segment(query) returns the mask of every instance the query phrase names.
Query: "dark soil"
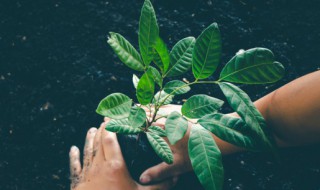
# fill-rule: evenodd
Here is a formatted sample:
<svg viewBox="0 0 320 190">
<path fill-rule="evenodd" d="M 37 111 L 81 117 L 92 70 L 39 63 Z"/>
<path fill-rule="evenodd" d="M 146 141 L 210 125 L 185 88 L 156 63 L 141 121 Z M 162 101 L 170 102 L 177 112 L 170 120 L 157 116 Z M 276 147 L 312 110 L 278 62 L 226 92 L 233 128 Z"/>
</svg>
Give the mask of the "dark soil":
<svg viewBox="0 0 320 190">
<path fill-rule="evenodd" d="M 142 0 L 104 0 L 79 0 L 75 1 L 49 0 L 0 0 L 0 7 L 0 190 L 56 190 L 69 189 L 69 181 L 68 152 L 71 145 L 82 147 L 86 131 L 93 126 L 98 126 L 103 119 L 94 112 L 100 99 L 113 92 L 121 92 L 135 97 L 134 89 L 131 85 L 131 77 L 132 71 L 123 66 L 106 43 L 108 31 L 119 32 L 137 47 L 137 30 Z M 180 39 L 189 36 L 198 36 L 202 30 L 212 22 L 219 23 L 223 40 L 223 63 L 230 59 L 239 49 L 246 49 L 254 47 L 267 47 L 275 53 L 277 60 L 285 65 L 287 73 L 283 80 L 273 85 L 261 86 L 243 86 L 250 96 L 255 100 L 282 85 L 307 73 L 319 70 L 320 34 L 320 2 L 316 0 L 266 0 L 262 1 L 252 0 L 194 0 L 182 1 L 156 0 L 154 3 L 160 25 L 162 38 L 167 42 L 170 48 Z M 320 190 L 320 161 L 319 145 L 300 148 L 287 149 L 282 151 L 284 161 L 277 165 L 268 154 L 246 153 L 224 157 L 225 174 L 225 189 L 255 190 L 259 189 L 286 190 Z M 193 93 L 206 93 L 221 98 L 221 93 L 211 86 L 198 86 L 193 88 Z M 188 74 L 185 78 L 192 79 L 192 75 Z M 198 189 L 190 184 L 189 189 Z M 228 107 L 225 112 L 231 111 Z"/>
</svg>

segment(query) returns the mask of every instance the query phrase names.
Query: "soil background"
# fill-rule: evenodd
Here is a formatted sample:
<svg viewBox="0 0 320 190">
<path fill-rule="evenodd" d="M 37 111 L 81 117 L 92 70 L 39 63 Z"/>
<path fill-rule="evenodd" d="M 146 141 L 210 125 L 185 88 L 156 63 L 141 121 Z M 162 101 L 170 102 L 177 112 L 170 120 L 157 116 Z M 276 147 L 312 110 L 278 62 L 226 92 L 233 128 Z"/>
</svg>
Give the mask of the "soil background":
<svg viewBox="0 0 320 190">
<path fill-rule="evenodd" d="M 134 72 L 122 65 L 106 42 L 108 31 L 121 32 L 136 48 L 138 44 L 137 31 L 142 0 L 76 0 L 0 0 L 0 190 L 58 190 L 69 189 L 69 179 L 68 152 L 71 145 L 82 147 L 86 131 L 93 126 L 98 126 L 103 119 L 94 112 L 98 102 L 107 95 L 114 92 L 121 92 L 135 97 L 134 89 L 131 83 L 131 77 Z M 224 0 L 191 0 L 185 1 L 155 0 L 154 5 L 158 18 L 161 36 L 170 48 L 179 40 L 188 36 L 198 36 L 205 27 L 215 21 L 219 24 L 223 41 L 223 54 L 222 63 L 219 69 L 240 49 L 248 49 L 254 47 L 265 47 L 271 49 L 279 62 L 283 63 L 287 70 L 285 78 L 276 84 L 260 86 L 241 86 L 255 100 L 284 84 L 300 76 L 320 69 L 318 57 L 320 52 L 320 2 L 316 0 Z M 226 172 L 224 189 L 265 190 L 320 190 L 320 150 L 319 145 L 310 146 L 282 150 L 283 162 L 276 164 L 268 154 L 259 153 L 245 153 L 224 157 L 224 164 Z M 196 93 L 204 93 L 221 98 L 223 97 L 216 87 L 202 85 L 194 87 L 192 93 L 187 94 L 186 97 Z M 185 78 L 193 80 L 190 72 Z M 232 111 L 227 106 L 223 112 Z M 315 84 L 315 88 L 319 88 L 319 84 Z M 190 186 L 190 190 L 198 188 Z M 175 103 L 182 103 L 178 99 Z M 217 78 L 216 74 L 211 78 Z"/>
</svg>

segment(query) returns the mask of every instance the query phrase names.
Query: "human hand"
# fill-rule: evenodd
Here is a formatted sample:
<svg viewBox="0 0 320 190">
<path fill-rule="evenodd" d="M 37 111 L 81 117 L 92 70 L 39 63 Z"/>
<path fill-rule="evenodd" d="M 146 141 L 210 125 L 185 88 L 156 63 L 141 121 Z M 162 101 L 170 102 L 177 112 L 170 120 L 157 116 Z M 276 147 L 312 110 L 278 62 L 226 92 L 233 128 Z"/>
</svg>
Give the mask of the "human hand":
<svg viewBox="0 0 320 190">
<path fill-rule="evenodd" d="M 84 150 L 84 162 L 82 168 L 80 161 L 80 152 L 78 148 L 74 146 L 71 149 L 69 154 L 70 158 L 71 184 L 71 190 L 103 190 L 107 188 L 109 190 L 147 190 L 170 189 L 175 185 L 176 179 L 170 179 L 155 185 L 143 186 L 135 182 L 131 177 L 128 171 L 119 146 L 116 135 L 115 133 L 109 132 L 104 129 L 107 122 L 101 124 L 100 129 L 92 128 L 90 129 L 87 134 Z"/>
<path fill-rule="evenodd" d="M 153 183 L 171 177 L 176 176 L 181 174 L 192 170 L 191 162 L 189 158 L 188 151 L 188 142 L 190 130 L 192 123 L 189 122 L 188 129 L 184 137 L 174 145 L 169 144 L 173 154 L 174 159 L 173 164 L 169 165 L 164 162 L 150 168 L 143 172 L 143 173 L 140 177 L 140 182 L 144 184 Z M 173 111 L 181 110 L 181 105 L 166 105 L 166 107 L 161 107 L 168 115 Z M 159 126 L 163 128 L 165 127 L 165 123 L 166 119 L 162 117 L 151 125 Z M 147 116 L 148 114 L 151 118 L 153 113 L 147 111 Z"/>
</svg>

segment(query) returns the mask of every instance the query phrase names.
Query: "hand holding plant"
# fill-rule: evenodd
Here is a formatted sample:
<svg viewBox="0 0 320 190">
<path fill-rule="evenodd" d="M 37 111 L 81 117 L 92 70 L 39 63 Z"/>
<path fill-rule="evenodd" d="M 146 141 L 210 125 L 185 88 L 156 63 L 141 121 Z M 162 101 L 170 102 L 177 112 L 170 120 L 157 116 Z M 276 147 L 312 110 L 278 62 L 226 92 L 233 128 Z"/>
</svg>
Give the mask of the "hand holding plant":
<svg viewBox="0 0 320 190">
<path fill-rule="evenodd" d="M 231 59 L 221 71 L 219 79 L 214 81 L 205 80 L 215 72 L 220 62 L 221 54 L 221 43 L 220 32 L 217 24 L 213 23 L 204 30 L 197 39 L 193 37 L 188 37 L 181 40 L 175 45 L 169 53 L 167 46 L 159 36 L 159 29 L 154 10 L 150 1 L 145 0 L 141 13 L 139 28 L 139 47 L 141 55 L 124 37 L 119 34 L 111 32 L 108 42 L 123 63 L 135 70 L 142 73 L 140 78 L 134 74 L 133 78 L 137 99 L 140 105 L 135 103 L 126 95 L 119 93 L 114 93 L 109 95 L 101 101 L 97 109 L 97 113 L 113 119 L 106 125 L 106 130 L 123 134 L 136 134 L 145 133 L 151 145 L 159 156 L 168 164 L 172 164 L 177 159 L 167 143 L 162 137 L 167 137 L 170 145 L 180 145 L 188 147 L 188 153 L 192 167 L 202 185 L 206 189 L 222 189 L 223 177 L 223 169 L 220 151 L 211 135 L 212 132 L 219 138 L 236 146 L 255 151 L 269 151 L 276 155 L 276 149 L 274 141 L 266 127 L 265 121 L 246 93 L 232 83 L 253 84 L 262 84 L 275 82 L 282 78 L 284 71 L 283 66 L 274 60 L 273 52 L 264 48 L 255 48 L 240 52 Z M 182 105 L 181 112 L 174 111 L 166 115 L 165 129 L 152 125 L 159 118 L 156 118 L 161 106 L 171 103 L 172 99 L 179 95 L 189 92 L 192 86 L 198 84 L 207 84 L 218 85 L 224 94 L 230 106 L 239 114 L 240 118 L 235 118 L 218 112 L 224 103 L 222 100 L 202 94 L 192 96 Z M 189 83 L 178 80 L 173 80 L 165 83 L 165 79 L 182 75 L 192 69 L 195 80 Z M 190 138 L 184 138 L 188 130 L 188 119 L 198 119 L 197 123 L 190 127 Z M 154 107 L 154 113 L 150 119 L 141 105 L 144 105 L 150 110 Z M 180 153 L 186 157 L 185 152 Z"/>
</svg>

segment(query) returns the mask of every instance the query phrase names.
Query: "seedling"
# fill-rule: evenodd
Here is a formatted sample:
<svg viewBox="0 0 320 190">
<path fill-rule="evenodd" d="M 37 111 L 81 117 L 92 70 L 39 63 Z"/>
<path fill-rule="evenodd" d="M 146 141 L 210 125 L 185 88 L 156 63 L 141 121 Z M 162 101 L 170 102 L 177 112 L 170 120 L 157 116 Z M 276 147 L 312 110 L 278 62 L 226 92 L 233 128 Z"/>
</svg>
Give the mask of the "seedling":
<svg viewBox="0 0 320 190">
<path fill-rule="evenodd" d="M 221 72 L 218 80 L 214 81 L 205 80 L 215 72 L 220 62 L 221 54 L 221 39 L 218 25 L 214 23 L 207 27 L 197 38 L 187 37 L 176 43 L 170 52 L 165 43 L 160 37 L 155 12 L 150 0 L 145 0 L 142 8 L 139 25 L 139 44 L 140 54 L 121 34 L 110 32 L 108 43 L 123 63 L 132 69 L 139 72 L 139 77 L 133 74 L 133 83 L 136 89 L 136 96 L 139 103 L 134 103 L 132 99 L 122 93 L 114 93 L 109 95 L 101 101 L 96 111 L 101 115 L 112 119 L 106 126 L 106 130 L 124 134 L 136 134 L 145 133 L 156 154 L 169 164 L 173 164 L 173 155 L 169 146 L 162 137 L 167 137 L 170 144 L 174 145 L 184 136 L 187 130 L 189 119 L 198 119 L 197 123 L 192 126 L 188 143 L 189 155 L 194 171 L 204 188 L 208 190 L 221 190 L 223 185 L 223 168 L 220 151 L 212 137 L 211 133 L 232 144 L 253 151 L 269 151 L 276 155 L 276 145 L 266 126 L 265 120 L 253 104 L 248 95 L 233 83 L 246 84 L 263 84 L 276 82 L 284 76 L 284 67 L 278 62 L 274 61 L 274 55 L 270 50 L 263 48 L 255 48 L 239 52 L 225 65 Z M 219 86 L 231 107 L 239 114 L 240 118 L 236 118 L 218 112 L 224 103 L 222 100 L 203 94 L 191 96 L 182 106 L 181 113 L 173 112 L 168 115 L 165 125 L 165 129 L 152 125 L 161 106 L 172 102 L 174 97 L 189 92 L 192 86 L 197 84 L 210 84 Z M 173 80 L 164 84 L 164 78 L 180 76 L 185 73 L 191 69 L 195 80 L 188 83 L 178 80 Z M 148 120 L 142 105 L 154 110 L 154 116 Z"/>
</svg>

